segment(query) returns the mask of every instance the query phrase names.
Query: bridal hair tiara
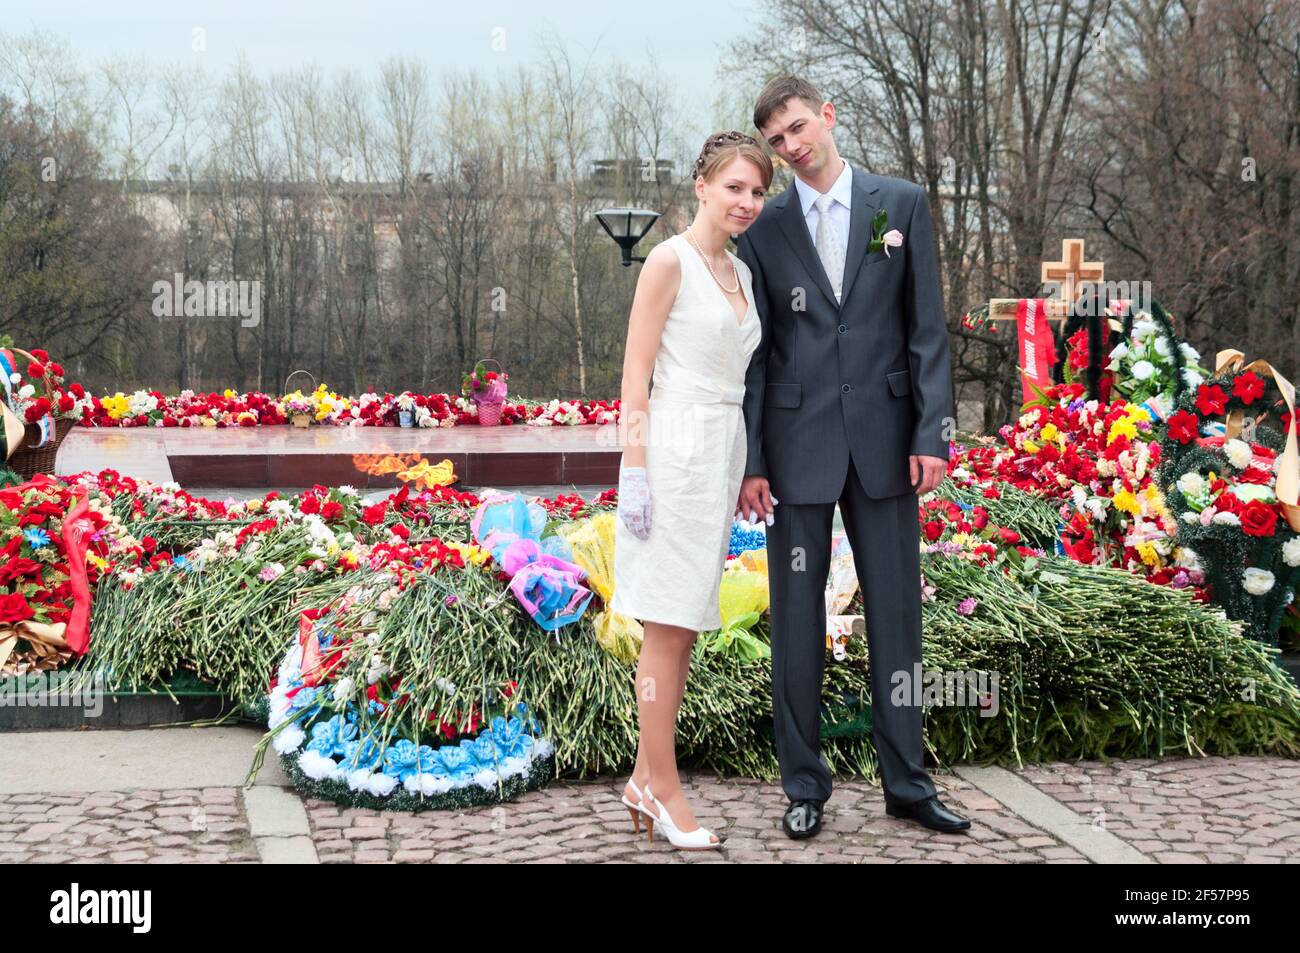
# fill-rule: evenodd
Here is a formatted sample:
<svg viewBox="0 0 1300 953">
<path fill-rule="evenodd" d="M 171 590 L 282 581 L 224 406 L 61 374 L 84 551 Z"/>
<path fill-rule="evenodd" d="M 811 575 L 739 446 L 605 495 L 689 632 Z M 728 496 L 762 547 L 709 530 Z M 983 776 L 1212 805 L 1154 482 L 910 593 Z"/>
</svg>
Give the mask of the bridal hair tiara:
<svg viewBox="0 0 1300 953">
<path fill-rule="evenodd" d="M 758 146 L 758 142 L 752 137 L 737 130 L 731 130 L 714 134 L 707 139 L 699 155 L 694 163 L 692 171 L 692 179 L 698 179 L 709 158 L 716 152 L 729 146 L 748 145 Z"/>
</svg>

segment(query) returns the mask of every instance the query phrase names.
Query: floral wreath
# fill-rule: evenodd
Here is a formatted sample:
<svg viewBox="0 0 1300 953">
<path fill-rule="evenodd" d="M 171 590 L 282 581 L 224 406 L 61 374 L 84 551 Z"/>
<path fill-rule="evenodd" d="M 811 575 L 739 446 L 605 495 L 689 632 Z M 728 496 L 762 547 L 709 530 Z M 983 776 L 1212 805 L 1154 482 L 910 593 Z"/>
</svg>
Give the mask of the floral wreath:
<svg viewBox="0 0 1300 953">
<path fill-rule="evenodd" d="M 1243 369 L 1240 352 L 1220 351 L 1217 373 L 1183 398 L 1168 419 L 1159 482 L 1165 487 L 1168 507 L 1178 516 L 1178 540 L 1202 562 L 1213 597 L 1230 618 L 1245 621 L 1248 635 L 1265 643 L 1275 643 L 1282 619 L 1300 581 L 1300 513 L 1274 490 L 1279 465 L 1286 465 L 1287 432 L 1295 426 L 1294 413 L 1286 410 L 1286 396 L 1271 367 L 1260 360 Z M 1261 424 L 1275 414 L 1282 430 Z M 1249 426 L 1241 428 L 1241 419 L 1251 414 Z"/>
<path fill-rule="evenodd" d="M 391 738 L 378 727 L 385 708 L 403 703 L 394 679 L 376 679 L 389 690 L 386 702 L 377 691 L 366 691 L 366 713 L 350 697 L 353 692 L 328 681 L 339 669 L 350 648 L 362 640 L 345 637 L 347 606 L 340 609 L 306 610 L 299 636 L 286 652 L 267 702 L 269 730 L 249 778 L 258 770 L 265 744 L 270 741 L 293 785 L 305 795 L 351 807 L 413 811 L 458 809 L 506 801 L 544 784 L 555 773 L 554 747 L 524 703 L 514 698 L 473 737 L 459 737 L 457 728 L 444 722 L 438 727 L 448 740 L 437 747 L 407 738 Z M 483 719 L 475 711 L 468 724 L 472 733 Z M 503 694 L 513 696 L 513 682 Z"/>
</svg>

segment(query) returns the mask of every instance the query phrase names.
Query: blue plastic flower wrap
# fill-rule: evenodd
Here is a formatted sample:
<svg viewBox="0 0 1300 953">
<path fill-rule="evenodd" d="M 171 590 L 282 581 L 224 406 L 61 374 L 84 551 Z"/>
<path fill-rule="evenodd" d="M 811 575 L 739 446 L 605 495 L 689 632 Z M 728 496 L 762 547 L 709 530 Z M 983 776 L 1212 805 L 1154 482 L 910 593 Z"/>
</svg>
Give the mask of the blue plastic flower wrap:
<svg viewBox="0 0 1300 953">
<path fill-rule="evenodd" d="M 732 522 L 728 554 L 737 556 L 746 551 L 765 548 L 767 544 L 765 530 L 759 526 L 751 527 L 747 524 L 738 520 Z"/>
<path fill-rule="evenodd" d="M 527 503 L 520 493 L 506 495 L 492 494 L 481 503 L 471 521 L 471 530 L 478 545 L 490 551 L 494 559 L 511 580 L 510 589 L 537 624 L 546 631 L 553 631 L 580 618 L 590 603 L 593 593 L 584 583 L 586 571 L 572 562 L 572 549 L 565 539 L 557 535 L 541 538 L 547 523 L 546 512 L 538 503 Z"/>
</svg>

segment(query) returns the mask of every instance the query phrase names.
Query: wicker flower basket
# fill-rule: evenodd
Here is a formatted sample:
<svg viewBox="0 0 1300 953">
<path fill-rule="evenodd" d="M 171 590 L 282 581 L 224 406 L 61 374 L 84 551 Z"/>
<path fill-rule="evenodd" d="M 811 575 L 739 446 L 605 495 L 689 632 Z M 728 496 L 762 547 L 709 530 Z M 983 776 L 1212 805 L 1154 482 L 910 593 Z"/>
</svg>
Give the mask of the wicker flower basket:
<svg viewBox="0 0 1300 953">
<path fill-rule="evenodd" d="M 499 425 L 505 404 L 506 390 L 504 383 L 499 393 L 485 399 L 471 398 L 476 405 L 478 416 L 478 422 L 480 426 L 494 426 Z M 489 362 L 495 364 L 500 372 L 505 372 L 500 363 L 494 359 L 488 358 L 478 362 L 485 365 Z"/>
<path fill-rule="evenodd" d="M 6 464 L 25 481 L 40 473 L 53 474 L 58 450 L 66 436 L 76 424 L 75 420 L 68 418 L 55 418 L 53 436 L 41 446 L 42 433 L 38 424 L 26 424 L 24 439 L 19 448 Z M 41 380 L 47 396 L 54 403 L 54 391 L 47 378 Z M 30 362 L 36 361 L 35 357 L 26 351 L 13 347 L 11 351 L 24 357 Z"/>
</svg>

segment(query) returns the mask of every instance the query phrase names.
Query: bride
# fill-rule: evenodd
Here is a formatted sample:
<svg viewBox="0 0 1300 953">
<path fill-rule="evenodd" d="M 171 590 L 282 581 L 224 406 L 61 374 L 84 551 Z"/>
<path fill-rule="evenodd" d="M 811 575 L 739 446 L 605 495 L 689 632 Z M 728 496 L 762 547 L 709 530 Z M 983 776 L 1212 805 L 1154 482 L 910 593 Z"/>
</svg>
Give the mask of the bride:
<svg viewBox="0 0 1300 953">
<path fill-rule="evenodd" d="M 636 677 L 640 734 L 636 764 L 622 795 L 637 833 L 644 817 L 651 840 L 656 823 L 676 848 L 717 849 L 720 839 L 697 823 L 681 787 L 676 765 L 674 733 L 693 646 L 699 632 L 720 628 L 719 588 L 746 460 L 746 433 L 742 408 L 747 367 L 763 336 L 749 267 L 725 248 L 729 237 L 744 232 L 758 216 L 773 175 L 772 163 L 754 138 L 732 130 L 709 137 L 692 170 L 698 206 L 693 222 L 649 252 L 638 280 L 630 316 L 621 389 L 620 444 L 623 450 L 620 471 L 612 611 L 641 620 L 645 631 Z"/>
</svg>

